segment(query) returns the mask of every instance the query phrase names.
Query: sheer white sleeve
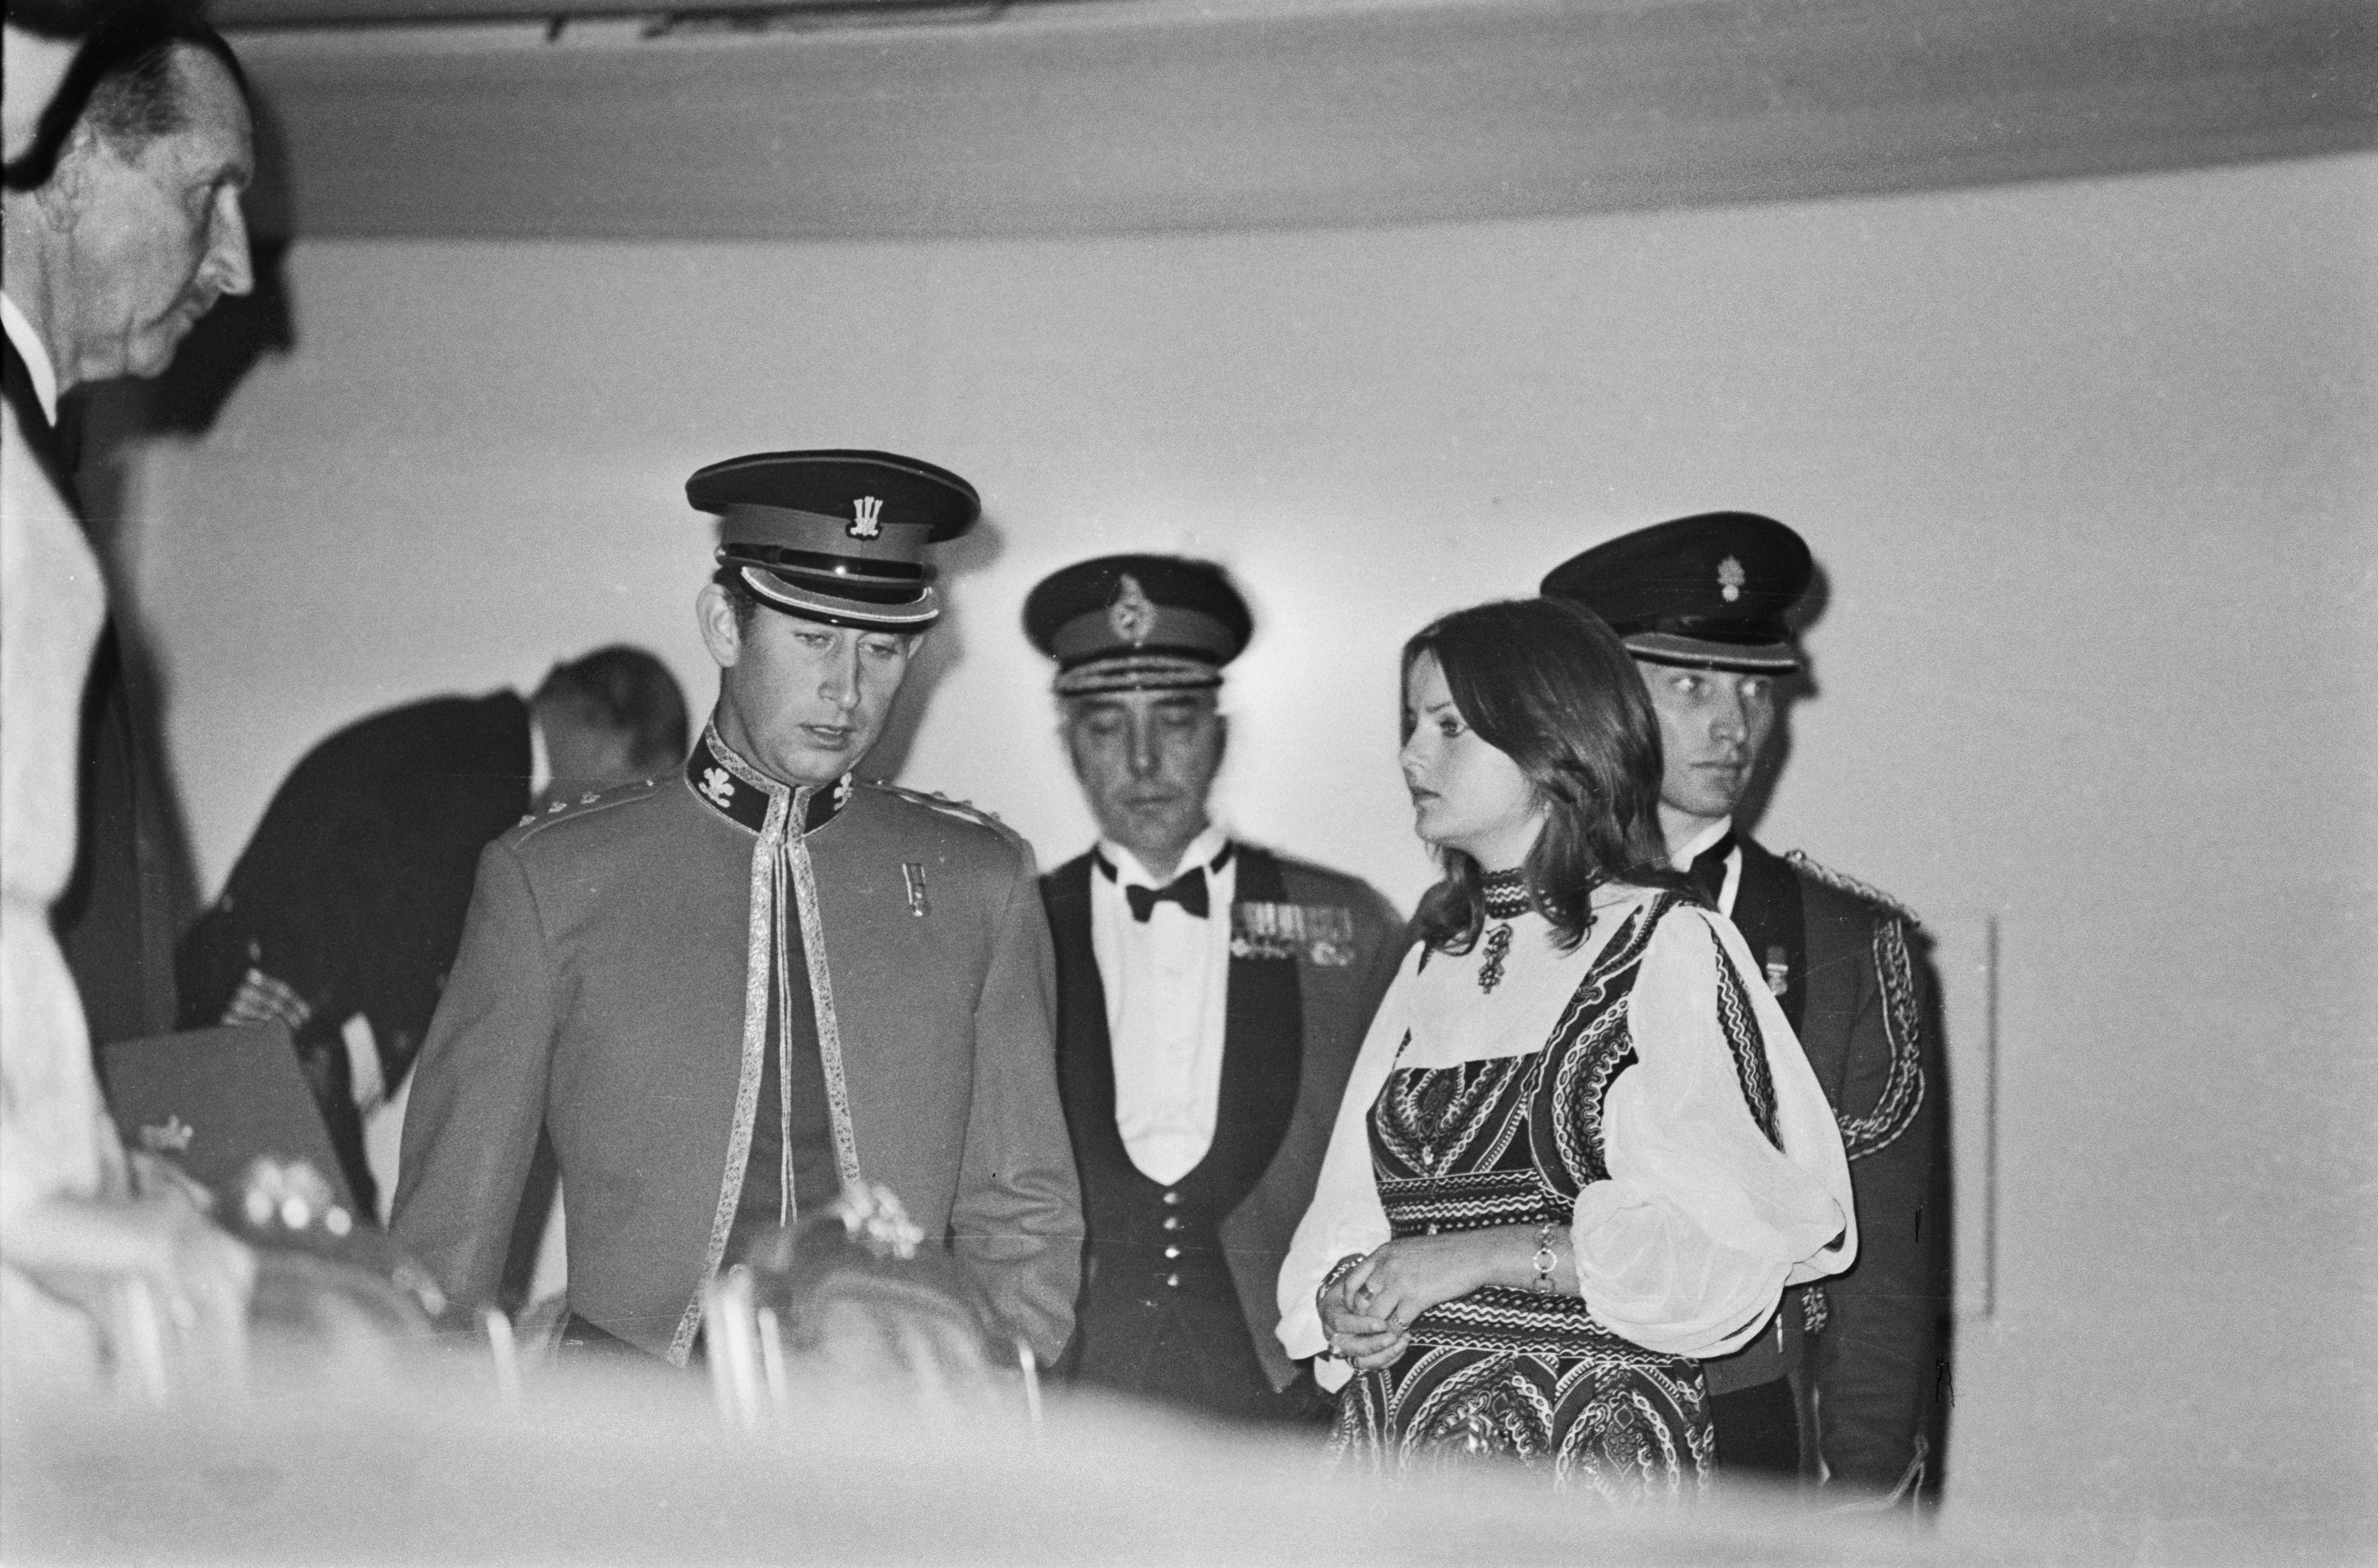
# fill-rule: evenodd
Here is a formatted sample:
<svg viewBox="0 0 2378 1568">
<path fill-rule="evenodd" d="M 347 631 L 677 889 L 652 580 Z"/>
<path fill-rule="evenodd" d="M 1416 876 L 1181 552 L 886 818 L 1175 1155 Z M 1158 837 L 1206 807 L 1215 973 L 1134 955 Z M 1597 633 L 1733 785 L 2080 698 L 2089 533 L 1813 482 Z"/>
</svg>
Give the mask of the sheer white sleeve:
<svg viewBox="0 0 2378 1568">
<path fill-rule="evenodd" d="M 1612 1179 L 1587 1187 L 1576 1204 L 1572 1228 L 1581 1295 L 1597 1320 L 1636 1344 L 1658 1352 L 1705 1357 L 1734 1350 L 1754 1334 L 1775 1307 L 1784 1285 L 1838 1272 L 1856 1256 L 1855 1212 L 1845 1160 L 1833 1116 L 1796 1038 L 1730 922 L 1688 905 L 1673 910 L 1652 936 L 1628 1002 L 1637 1062 L 1614 1080 L 1604 1106 L 1604 1156 Z M 1738 995 L 1748 1002 L 1772 1092 L 1780 1150 L 1761 1131 L 1748 1108 L 1729 1033 L 1720 1017 L 1718 963 L 1722 953 L 1732 959 Z M 1733 1038 L 1749 1040 L 1738 1019 Z"/>
<path fill-rule="evenodd" d="M 1322 1357 L 1315 1362 L 1315 1379 L 1327 1389 L 1339 1388 L 1352 1375 L 1350 1366 L 1326 1355 L 1327 1341 L 1315 1303 L 1315 1292 L 1331 1267 L 1345 1255 L 1368 1253 L 1393 1236 L 1379 1198 L 1367 1131 L 1368 1114 L 1390 1075 L 1409 1025 L 1409 989 L 1415 977 L 1416 946 L 1383 998 L 1351 1074 L 1310 1206 L 1296 1230 L 1278 1283 L 1279 1339 L 1291 1358 Z"/>
</svg>

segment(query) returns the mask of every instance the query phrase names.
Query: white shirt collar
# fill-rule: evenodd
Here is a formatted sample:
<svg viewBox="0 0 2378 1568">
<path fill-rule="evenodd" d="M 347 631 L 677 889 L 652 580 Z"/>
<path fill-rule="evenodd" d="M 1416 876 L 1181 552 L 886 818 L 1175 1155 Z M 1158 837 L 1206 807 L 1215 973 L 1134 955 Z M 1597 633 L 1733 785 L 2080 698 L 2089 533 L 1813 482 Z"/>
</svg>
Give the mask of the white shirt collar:
<svg viewBox="0 0 2378 1568">
<path fill-rule="evenodd" d="M 26 363 L 30 379 L 49 424 L 55 426 L 58 393 L 55 368 L 42 339 L 15 301 L 0 290 L 0 326 L 5 326 L 6 336 Z"/>
<path fill-rule="evenodd" d="M 531 718 L 532 769 L 530 783 L 532 802 L 541 801 L 552 782 L 549 753 L 540 722 L 532 706 Z"/>
<path fill-rule="evenodd" d="M 1695 859 L 1702 852 L 1714 845 L 1733 828 L 1730 819 L 1724 819 L 1709 826 L 1671 856 L 1671 865 L 1679 870 L 1689 870 Z"/>
<path fill-rule="evenodd" d="M 1118 870 L 1120 885 L 1159 888 L 1167 885 L 1151 875 L 1131 850 L 1101 838 L 1098 845 L 1100 853 Z M 1174 873 L 1175 878 L 1193 867 L 1208 867 L 1229 841 L 1227 831 L 1218 823 L 1213 823 L 1187 846 Z"/>
<path fill-rule="evenodd" d="M 1712 825 L 1695 837 L 1671 862 L 1676 870 L 1689 872 L 1696 859 L 1722 840 L 1733 828 L 1729 819 Z M 1730 918 L 1735 908 L 1742 874 L 1742 858 L 1738 841 L 1725 856 L 1717 901 L 1719 911 Z"/>
</svg>

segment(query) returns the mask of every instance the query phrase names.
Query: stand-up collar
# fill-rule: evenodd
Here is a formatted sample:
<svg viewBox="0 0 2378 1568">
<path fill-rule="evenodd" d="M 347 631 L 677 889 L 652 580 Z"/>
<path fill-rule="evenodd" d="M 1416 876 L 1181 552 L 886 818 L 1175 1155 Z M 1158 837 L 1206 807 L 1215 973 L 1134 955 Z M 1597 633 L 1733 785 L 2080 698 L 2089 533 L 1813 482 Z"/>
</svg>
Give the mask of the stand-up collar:
<svg viewBox="0 0 2378 1568">
<path fill-rule="evenodd" d="M 763 829 L 772 799 L 789 795 L 805 836 L 823 827 L 848 803 L 854 790 L 853 775 L 847 773 L 829 787 L 790 786 L 763 774 L 730 747 L 719 735 L 714 717 L 704 727 L 686 764 L 684 777 L 690 790 L 708 806 L 756 836 Z"/>
</svg>

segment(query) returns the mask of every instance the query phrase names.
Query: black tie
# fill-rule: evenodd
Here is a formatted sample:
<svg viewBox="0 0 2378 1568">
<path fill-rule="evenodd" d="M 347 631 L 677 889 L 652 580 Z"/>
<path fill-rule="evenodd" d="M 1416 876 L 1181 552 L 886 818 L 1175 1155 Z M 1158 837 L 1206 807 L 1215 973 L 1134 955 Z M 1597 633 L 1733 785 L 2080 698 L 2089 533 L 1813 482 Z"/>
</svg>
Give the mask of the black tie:
<svg viewBox="0 0 2378 1568">
<path fill-rule="evenodd" d="M 1706 894 L 1712 908 L 1722 908 L 1722 897 L 1726 873 L 1726 863 L 1735 846 L 1735 837 L 1729 831 L 1715 843 L 1695 857 L 1689 868 L 1689 876 Z"/>
<path fill-rule="evenodd" d="M 1123 891 L 1135 920 L 1143 923 L 1148 921 L 1157 903 L 1169 900 L 1176 902 L 1191 917 L 1203 919 L 1207 916 L 1209 905 L 1204 867 L 1194 867 L 1163 888 L 1154 889 L 1139 886 L 1125 885 Z"/>
</svg>

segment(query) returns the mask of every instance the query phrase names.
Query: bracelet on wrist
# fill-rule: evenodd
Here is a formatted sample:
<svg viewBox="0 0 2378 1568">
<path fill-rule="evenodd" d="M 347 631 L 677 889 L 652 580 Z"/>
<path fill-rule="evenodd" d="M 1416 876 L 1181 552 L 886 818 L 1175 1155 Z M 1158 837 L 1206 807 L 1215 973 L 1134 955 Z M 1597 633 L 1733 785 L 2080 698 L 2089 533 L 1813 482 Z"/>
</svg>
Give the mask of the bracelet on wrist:
<svg viewBox="0 0 2378 1568">
<path fill-rule="evenodd" d="M 1316 1289 L 1315 1298 L 1317 1312 L 1325 1297 L 1368 1258 L 1368 1253 L 1351 1253 L 1341 1257 L 1328 1271 Z"/>
<path fill-rule="evenodd" d="M 1555 1290 L 1555 1275 L 1559 1260 L 1553 1243 L 1557 1223 L 1548 1219 L 1541 1224 L 1538 1231 L 1536 1247 L 1531 1261 L 1535 1272 L 1533 1287 L 1538 1294 L 1551 1295 Z"/>
</svg>

